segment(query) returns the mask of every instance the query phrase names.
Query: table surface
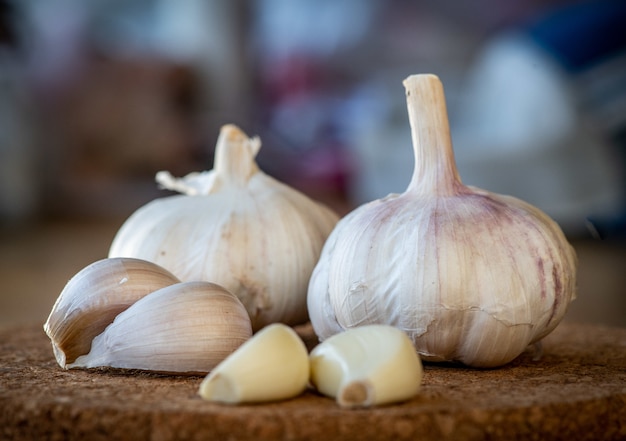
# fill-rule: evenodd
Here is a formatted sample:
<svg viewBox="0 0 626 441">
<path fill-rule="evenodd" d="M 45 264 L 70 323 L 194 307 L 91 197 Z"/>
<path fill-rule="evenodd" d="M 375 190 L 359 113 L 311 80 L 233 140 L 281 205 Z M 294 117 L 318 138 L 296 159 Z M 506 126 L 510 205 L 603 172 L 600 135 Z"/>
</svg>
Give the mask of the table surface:
<svg viewBox="0 0 626 441">
<path fill-rule="evenodd" d="M 609 440 L 626 438 L 626 329 L 563 323 L 544 341 L 543 356 L 537 361 L 530 350 L 508 365 L 497 369 L 481 370 L 452 365 L 426 364 L 421 392 L 409 402 L 360 410 L 341 410 L 333 400 L 309 391 L 294 399 L 268 404 L 227 406 L 203 401 L 196 392 L 203 377 L 166 376 L 143 372 L 106 369 L 84 370 L 63 370 L 56 364 L 49 341 L 40 325 L 0 327 L 0 439 L 109 439 L 166 440 L 227 439 L 231 440 L 322 439 L 426 440 L 543 439 Z M 310 349 L 315 345 L 315 338 L 309 325 L 296 328 Z"/>
</svg>

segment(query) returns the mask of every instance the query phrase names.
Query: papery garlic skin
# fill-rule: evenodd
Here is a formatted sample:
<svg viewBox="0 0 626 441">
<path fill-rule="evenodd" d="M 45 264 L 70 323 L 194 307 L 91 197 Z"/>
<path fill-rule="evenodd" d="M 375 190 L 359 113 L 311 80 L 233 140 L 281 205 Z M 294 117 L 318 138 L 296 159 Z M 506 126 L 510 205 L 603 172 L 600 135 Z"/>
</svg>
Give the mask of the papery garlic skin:
<svg viewBox="0 0 626 441">
<path fill-rule="evenodd" d="M 102 332 L 114 319 L 119 314 L 138 300 L 154 291 L 181 282 L 173 274 L 151 262 L 130 258 L 111 258 L 97 261 L 84 268 L 71 278 L 65 286 L 56 301 L 44 325 L 44 330 L 51 340 L 56 360 L 61 367 L 66 367 L 66 364 L 74 362 L 76 358 L 89 352 L 93 338 Z"/>
<path fill-rule="evenodd" d="M 323 340 L 346 329 L 373 323 L 392 324 L 408 334 L 423 359 L 431 361 L 458 361 L 474 367 L 493 367 L 505 364 L 517 357 L 527 346 L 549 334 L 562 319 L 571 300 L 575 297 L 576 255 L 557 224 L 538 209 L 523 201 L 463 185 L 457 173 L 452 151 L 442 86 L 436 76 L 411 76 L 405 82 L 416 160 L 416 169 L 408 189 L 402 194 L 394 194 L 361 206 L 342 219 L 330 235 L 310 281 L 308 299 L 309 312 L 315 332 Z"/>
<path fill-rule="evenodd" d="M 207 282 L 188 282 L 173 285 L 156 291 L 142 298 L 117 316 L 104 332 L 94 338 L 90 352 L 77 358 L 74 363 L 68 364 L 67 368 L 84 368 L 107 367 L 144 370 L 180 374 L 206 374 L 252 336 L 252 331 L 248 314 L 238 298 L 220 286 Z"/>
<path fill-rule="evenodd" d="M 222 128 L 216 149 L 215 168 L 209 172 L 192 174 L 178 181 L 165 172 L 158 175 L 159 182 L 169 188 L 186 194 L 156 199 L 138 210 L 122 225 L 113 242 L 108 256 L 134 257 L 152 261 L 166 268 L 183 281 L 204 280 L 220 284 L 239 297 L 250 314 L 254 331 L 274 321 L 296 326 L 307 321 L 306 295 L 309 278 L 318 258 L 325 240 L 339 218 L 329 209 L 259 170 L 254 159 L 261 145 L 258 138 L 250 139 L 235 126 L 227 125 Z"/>
<path fill-rule="evenodd" d="M 258 403 L 283 400 L 295 397 L 303 393 L 308 384 L 310 368 L 307 348 L 296 332 L 290 327 L 280 323 L 276 323 L 267 326 L 258 332 L 223 361 L 204 379 L 199 388 L 199 395 L 206 400 L 230 404 L 249 403 Z"/>
<path fill-rule="evenodd" d="M 416 395 L 421 385 L 423 374 L 422 364 L 408 336 L 397 328 L 386 325 L 368 325 L 347 330 L 329 338 L 314 348 L 309 356 L 311 367 L 311 383 L 320 393 L 336 399 L 339 405 L 346 408 L 367 407 L 405 401 Z"/>
</svg>

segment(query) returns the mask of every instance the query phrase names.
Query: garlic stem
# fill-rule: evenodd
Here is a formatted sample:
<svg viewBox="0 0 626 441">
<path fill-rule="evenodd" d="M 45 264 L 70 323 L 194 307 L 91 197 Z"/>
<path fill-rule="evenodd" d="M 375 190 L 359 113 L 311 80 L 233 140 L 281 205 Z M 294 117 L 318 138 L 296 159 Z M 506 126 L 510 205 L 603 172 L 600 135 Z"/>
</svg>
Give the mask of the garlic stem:
<svg viewBox="0 0 626 441">
<path fill-rule="evenodd" d="M 444 196 L 457 194 L 462 187 L 460 177 L 456 167 L 452 145 L 443 86 L 438 77 L 430 74 L 408 76 L 404 81 L 415 160 L 415 166 L 413 175 L 407 191 L 432 196 Z"/>
<path fill-rule="evenodd" d="M 255 158 L 261 146 L 261 142 L 258 137 L 248 138 L 245 133 L 233 124 L 223 125 L 216 146 L 214 161 L 214 170 L 216 174 L 216 178 L 223 182 L 230 182 L 244 186 L 253 175 L 259 171 Z"/>
</svg>

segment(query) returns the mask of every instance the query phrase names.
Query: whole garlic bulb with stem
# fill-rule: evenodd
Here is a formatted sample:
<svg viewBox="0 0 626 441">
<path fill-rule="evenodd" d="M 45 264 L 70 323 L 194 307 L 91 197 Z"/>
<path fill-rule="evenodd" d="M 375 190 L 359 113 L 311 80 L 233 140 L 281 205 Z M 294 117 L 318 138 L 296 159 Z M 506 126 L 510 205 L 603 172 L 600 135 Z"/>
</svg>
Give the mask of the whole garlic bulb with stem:
<svg viewBox="0 0 626 441">
<path fill-rule="evenodd" d="M 458 361 L 474 367 L 497 367 L 515 359 L 530 344 L 538 341 L 551 332 L 563 317 L 570 302 L 575 297 L 576 255 L 558 225 L 540 210 L 514 197 L 499 195 L 461 184 L 454 159 L 442 84 L 435 75 L 412 75 L 404 81 L 415 156 L 415 169 L 407 190 L 360 206 L 341 220 L 328 239 L 310 281 L 308 296 L 309 313 L 315 331 L 321 340 L 349 328 L 367 324 L 390 324 L 405 331 L 425 361 Z"/>
<path fill-rule="evenodd" d="M 236 295 L 242 301 L 251 317 L 254 331 L 274 322 L 296 325 L 307 321 L 306 295 L 309 278 L 318 259 L 324 242 L 339 218 L 335 213 L 296 190 L 278 181 L 260 170 L 255 160 L 261 144 L 258 138 L 249 138 L 233 124 L 222 127 L 216 147 L 214 169 L 208 172 L 191 174 L 181 179 L 175 179 L 165 172 L 157 173 L 157 180 L 163 186 L 184 194 L 157 199 L 138 209 L 120 228 L 110 248 L 109 257 L 133 257 L 151 261 L 169 270 L 183 281 L 202 280 L 217 283 Z"/>
</svg>

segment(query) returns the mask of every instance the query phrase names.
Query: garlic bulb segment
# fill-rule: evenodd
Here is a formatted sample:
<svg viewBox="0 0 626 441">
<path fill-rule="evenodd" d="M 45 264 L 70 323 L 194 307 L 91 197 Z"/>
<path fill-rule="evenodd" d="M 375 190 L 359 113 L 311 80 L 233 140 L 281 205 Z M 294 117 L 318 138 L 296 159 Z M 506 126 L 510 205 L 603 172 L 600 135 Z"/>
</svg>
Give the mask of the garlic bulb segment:
<svg viewBox="0 0 626 441">
<path fill-rule="evenodd" d="M 270 323 L 279 322 L 294 325 L 307 322 L 306 294 L 309 278 L 318 259 L 324 242 L 339 218 L 331 210 L 261 171 L 254 160 L 260 148 L 260 139 L 249 138 L 234 125 L 226 125 L 221 130 L 216 149 L 214 170 L 201 173 L 193 173 L 181 179 L 176 179 L 161 171 L 156 178 L 163 187 L 185 193 L 157 199 L 138 209 L 122 226 L 114 239 L 109 252 L 109 257 L 133 257 L 152 261 L 169 270 L 183 281 L 202 280 L 218 283 L 239 297 L 250 314 L 254 331 Z"/>
<path fill-rule="evenodd" d="M 87 266 L 70 279 L 58 297 L 44 325 L 44 330 L 51 340 L 56 360 L 61 367 L 65 367 L 67 363 L 73 363 L 77 357 L 89 353 L 93 338 L 102 332 L 113 321 L 116 316 L 145 295 L 162 288 L 180 282 L 176 277 L 162 267 L 147 261 L 129 258 L 112 258 L 99 260 Z"/>
<path fill-rule="evenodd" d="M 442 84 L 435 75 L 415 75 L 404 80 L 415 158 L 415 170 L 407 189 L 403 194 L 393 194 L 360 206 L 342 219 L 330 235 L 310 281 L 308 296 L 309 315 L 316 334 L 323 340 L 343 330 L 367 324 L 389 324 L 405 331 L 425 361 L 458 361 L 474 367 L 496 367 L 514 360 L 529 345 L 549 334 L 562 319 L 571 300 L 575 299 L 576 255 L 558 225 L 539 209 L 514 197 L 500 195 L 462 184 L 455 164 L 449 130 Z"/>
<path fill-rule="evenodd" d="M 301 394 L 306 389 L 309 379 L 309 362 L 307 348 L 296 332 L 290 327 L 276 322 L 263 328 L 222 362 L 204 379 L 199 388 L 199 395 L 206 400 L 230 404 L 267 402 L 288 399 Z"/>
<path fill-rule="evenodd" d="M 94 338 L 90 352 L 77 358 L 74 363 L 68 364 L 67 368 L 83 368 L 106 367 L 146 370 L 166 373 L 189 374 L 205 374 L 252 336 L 250 320 L 245 309 L 237 297 L 218 285 L 207 282 L 187 282 L 165 287 L 146 296 L 118 315 L 103 333 Z"/>
<path fill-rule="evenodd" d="M 311 375 L 311 383 L 322 394 L 335 398 L 339 405 L 346 408 L 363 407 L 386 404 L 408 400 L 417 394 L 421 384 L 423 373 L 422 363 L 409 338 L 404 332 L 388 325 L 368 325 L 348 330 L 330 337 L 312 350 L 310 355 Z"/>
</svg>

